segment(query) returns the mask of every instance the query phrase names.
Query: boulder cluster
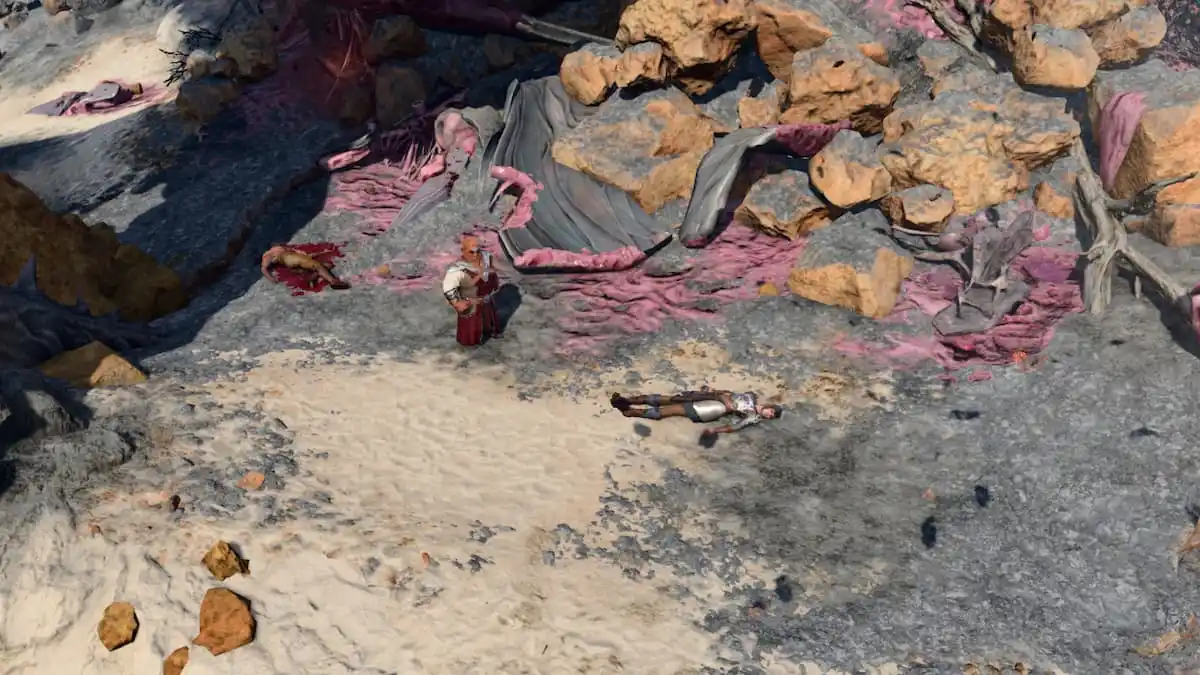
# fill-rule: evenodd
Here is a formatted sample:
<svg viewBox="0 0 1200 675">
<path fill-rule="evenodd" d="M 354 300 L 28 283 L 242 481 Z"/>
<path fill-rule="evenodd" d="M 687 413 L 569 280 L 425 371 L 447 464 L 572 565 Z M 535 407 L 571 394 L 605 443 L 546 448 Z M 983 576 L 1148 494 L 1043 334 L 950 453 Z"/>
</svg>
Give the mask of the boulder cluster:
<svg viewBox="0 0 1200 675">
<path fill-rule="evenodd" d="M 835 222 L 864 221 L 863 208 L 880 212 L 894 226 L 937 234 L 954 218 L 1027 197 L 1052 218 L 1073 219 L 1075 166 L 1068 150 L 1083 136 L 1113 156 L 1112 197 L 1128 198 L 1163 180 L 1200 171 L 1200 71 L 1178 71 L 1151 56 L 1167 30 L 1162 13 L 1141 0 L 1074 3 L 1055 0 L 996 0 L 977 17 L 959 18 L 984 51 L 1010 67 L 992 68 L 992 59 L 950 40 L 880 39 L 863 17 L 848 14 L 852 5 L 824 0 L 635 0 L 622 13 L 614 46 L 589 45 L 565 56 L 559 72 L 568 94 L 597 111 L 554 144 L 556 160 L 629 192 L 651 213 L 674 199 L 690 197 L 695 169 L 717 135 L 739 128 L 801 123 L 850 123 L 804 166 L 749 167 L 751 184 L 737 212 L 738 220 L 771 234 L 793 238 L 822 230 Z M 830 232 L 810 238 L 809 249 L 829 238 L 835 250 L 806 254 L 791 284 L 793 292 L 815 299 L 842 297 L 837 303 L 873 315 L 887 314 L 900 280 L 912 270 L 912 260 L 883 243 L 864 252 Z M 1149 216 L 1130 224 L 1167 246 L 1200 245 L 1200 178 L 1162 189 Z M 809 287 L 828 281 L 832 264 L 851 287 L 833 289 Z M 748 81 L 738 63 L 759 60 L 764 73 Z M 1135 113 L 1113 113 L 1118 98 L 1134 95 Z M 1067 104 L 1077 91 L 1086 97 L 1087 109 L 1077 116 Z"/>
</svg>

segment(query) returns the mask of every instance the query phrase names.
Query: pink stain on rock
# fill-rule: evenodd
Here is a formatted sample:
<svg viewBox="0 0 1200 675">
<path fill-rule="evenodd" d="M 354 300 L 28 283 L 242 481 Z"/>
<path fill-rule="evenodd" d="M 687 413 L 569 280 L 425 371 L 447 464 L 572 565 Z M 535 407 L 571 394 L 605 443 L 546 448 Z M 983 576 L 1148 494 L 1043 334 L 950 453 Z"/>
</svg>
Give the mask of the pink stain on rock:
<svg viewBox="0 0 1200 675">
<path fill-rule="evenodd" d="M 1013 364 L 1019 353 L 1030 356 L 1043 352 L 1052 340 L 1055 325 L 1067 314 L 1083 311 L 1083 304 L 1079 285 L 1070 279 L 1079 254 L 1069 250 L 1046 247 L 1035 247 L 1027 250 L 1013 263 L 1011 270 L 1032 286 L 1028 298 L 1011 314 L 1004 317 L 996 327 L 983 333 L 954 336 L 887 336 L 890 346 L 880 347 L 856 341 L 843 341 L 835 346 L 838 350 L 851 355 L 866 356 L 895 367 L 914 366 L 931 358 L 950 371 L 966 367 Z M 904 287 L 905 298 L 894 311 L 902 313 L 916 308 L 929 316 L 951 305 L 962 283 L 955 275 L 946 276 L 944 269 L 914 276 Z"/>
<path fill-rule="evenodd" d="M 154 105 L 168 101 L 173 98 L 173 92 L 165 87 L 152 84 L 150 85 L 142 85 L 142 93 L 135 95 L 130 98 L 119 103 L 101 102 L 89 104 L 81 101 L 73 104 L 62 114 L 65 116 L 98 115 L 120 112 L 131 108 L 148 105 Z M 140 85 L 113 80 L 114 83 L 131 92 L 135 87 Z"/>
<path fill-rule="evenodd" d="M 800 157 L 810 157 L 814 155 L 830 142 L 839 131 L 851 128 L 850 120 L 844 120 L 834 124 L 803 123 L 779 125 L 776 129 L 774 139 L 788 148 L 791 152 Z"/>
<path fill-rule="evenodd" d="M 608 272 L 627 270 L 641 263 L 647 257 L 643 251 L 634 246 L 628 246 L 612 251 L 596 253 L 586 250 L 576 252 L 553 249 L 534 249 L 526 251 L 516 258 L 514 263 L 517 268 L 527 270 L 541 269 L 567 271 Z"/>
<path fill-rule="evenodd" d="M 723 305 L 757 296 L 760 285 L 770 283 L 781 289 L 786 288 L 786 279 L 805 243 L 803 239 L 792 241 L 779 239 L 736 224 L 731 226 L 706 248 L 690 259 L 691 269 L 675 276 L 653 277 L 646 273 L 645 266 L 618 272 L 606 272 L 569 277 L 559 295 L 564 301 L 560 326 L 569 336 L 559 348 L 565 353 L 594 352 L 613 339 L 626 335 L 657 332 L 672 320 L 714 320 L 720 316 L 710 309 L 697 306 L 704 300 Z"/>
<path fill-rule="evenodd" d="M 1100 154 L 1099 172 L 1105 190 L 1111 189 L 1126 155 L 1134 134 L 1146 109 L 1145 98 L 1143 94 L 1136 92 L 1124 92 L 1115 95 L 1103 108 L 1099 116 L 1100 133 L 1098 141 Z"/>
<path fill-rule="evenodd" d="M 867 0 L 866 5 L 867 10 L 890 28 L 901 29 L 912 29 L 928 39 L 945 39 L 945 34 L 932 20 L 926 12 L 918 8 L 906 5 L 903 0 Z M 944 3 L 952 14 L 961 21 L 961 15 L 951 3 Z"/>
</svg>

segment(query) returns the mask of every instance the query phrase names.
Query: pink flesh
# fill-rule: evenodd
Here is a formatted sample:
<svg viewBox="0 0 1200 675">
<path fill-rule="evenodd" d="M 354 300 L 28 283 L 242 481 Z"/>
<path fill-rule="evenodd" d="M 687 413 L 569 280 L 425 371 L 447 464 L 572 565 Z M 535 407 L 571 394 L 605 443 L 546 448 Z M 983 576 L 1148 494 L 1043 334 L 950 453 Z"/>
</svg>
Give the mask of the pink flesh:
<svg viewBox="0 0 1200 675">
<path fill-rule="evenodd" d="M 351 169 L 333 174 L 331 191 L 324 208 L 335 211 L 347 211 L 361 215 L 369 227 L 364 232 L 375 234 L 386 231 L 409 198 L 417 191 L 424 180 L 421 175 L 424 168 L 436 160 L 431 150 L 422 152 L 414 143 L 400 160 L 394 163 L 377 163 Z"/>
<path fill-rule="evenodd" d="M 786 146 L 791 152 L 801 157 L 811 157 L 821 150 L 839 131 L 850 128 L 851 124 L 847 119 L 835 124 L 791 124 L 781 125 L 776 128 L 776 140 Z"/>
<path fill-rule="evenodd" d="M 537 193 L 544 189 L 544 185 L 536 181 L 527 174 L 510 167 L 496 166 L 489 171 L 492 177 L 518 188 L 521 194 L 517 202 L 504 220 L 502 228 L 507 229 L 524 228 L 532 218 L 532 205 L 537 199 Z M 524 265 L 518 261 L 517 267 L 540 266 L 536 264 Z M 535 252 L 531 251 L 526 253 L 520 258 L 524 258 Z M 542 257 L 536 254 L 530 259 L 537 259 Z"/>
<path fill-rule="evenodd" d="M 369 148 L 363 148 L 336 153 L 321 159 L 320 164 L 323 169 L 331 172 L 338 171 L 355 164 L 359 162 L 371 153 Z"/>
<path fill-rule="evenodd" d="M 700 300 L 711 299 L 722 305 L 755 297 L 761 284 L 770 282 L 785 293 L 787 276 L 804 246 L 804 240 L 790 241 L 766 235 L 734 223 L 708 247 L 696 253 L 693 270 L 673 277 L 650 277 L 641 268 L 576 276 L 568 279 L 561 294 L 563 313 L 560 325 L 570 336 L 559 347 L 565 353 L 594 352 L 618 336 L 660 331 L 668 320 L 712 321 L 720 316 L 691 306 Z M 741 279 L 741 286 L 702 294 L 691 286 L 697 282 L 715 282 Z"/>
<path fill-rule="evenodd" d="M 107 114 L 145 105 L 152 105 L 164 102 L 171 98 L 172 92 L 166 88 L 156 85 L 144 85 L 142 94 L 122 103 L 114 105 L 106 103 L 92 104 L 90 108 L 82 102 L 78 102 L 70 106 L 62 115 L 66 116 L 73 116 Z M 113 81 L 129 89 L 131 84 L 118 81 Z"/>
<path fill-rule="evenodd" d="M 927 39 L 945 39 L 945 33 L 932 21 L 927 12 L 915 7 L 906 5 L 902 0 L 868 0 L 866 4 L 869 13 L 874 15 L 890 28 L 902 29 L 906 28 L 915 30 Z"/>
<path fill-rule="evenodd" d="M 896 335 L 887 336 L 891 347 L 879 347 L 856 341 L 844 341 L 836 346 L 843 353 L 867 356 L 896 367 L 913 366 L 931 358 L 950 371 L 970 366 L 1012 364 L 1017 354 L 1035 355 L 1046 349 L 1052 339 L 1055 325 L 1067 314 L 1082 311 L 1083 307 L 1079 286 L 1070 280 L 1079 254 L 1072 251 L 1047 247 L 1035 247 L 1027 250 L 1013 263 L 1012 270 L 1031 285 L 1030 295 L 1014 313 L 1005 317 L 996 327 L 983 333 L 959 336 L 912 337 Z M 897 305 L 895 312 L 904 313 L 914 308 L 932 316 L 951 304 L 962 282 L 944 269 L 915 276 L 904 284 L 905 299 Z"/>
<path fill-rule="evenodd" d="M 552 249 L 534 249 L 526 251 L 516 258 L 514 265 L 519 269 L 556 269 L 598 272 L 624 270 L 637 265 L 645 259 L 645 253 L 633 245 L 616 250 L 602 253 L 594 253 L 587 251 L 575 252 Z"/>
<path fill-rule="evenodd" d="M 1146 109 L 1145 98 L 1140 92 L 1124 92 L 1115 95 L 1103 108 L 1100 115 L 1099 147 L 1100 151 L 1099 171 L 1103 185 L 1106 190 L 1111 190 L 1126 155 L 1134 134 Z"/>
</svg>

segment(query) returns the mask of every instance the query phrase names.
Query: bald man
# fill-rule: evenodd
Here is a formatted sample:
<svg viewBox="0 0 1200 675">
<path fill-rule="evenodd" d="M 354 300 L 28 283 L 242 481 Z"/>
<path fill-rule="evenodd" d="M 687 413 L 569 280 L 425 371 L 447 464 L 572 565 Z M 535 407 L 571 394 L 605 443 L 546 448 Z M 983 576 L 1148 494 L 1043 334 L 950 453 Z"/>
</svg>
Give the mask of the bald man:
<svg viewBox="0 0 1200 675">
<path fill-rule="evenodd" d="M 461 238 L 461 258 L 450 266 L 444 278 L 442 288 L 444 296 L 458 315 L 456 338 L 462 346 L 476 346 L 482 343 L 488 336 L 498 338 L 502 335 L 494 304 L 494 297 L 499 287 L 499 275 L 492 267 L 490 254 L 482 249 L 482 244 L 478 237 L 467 234 Z"/>
</svg>

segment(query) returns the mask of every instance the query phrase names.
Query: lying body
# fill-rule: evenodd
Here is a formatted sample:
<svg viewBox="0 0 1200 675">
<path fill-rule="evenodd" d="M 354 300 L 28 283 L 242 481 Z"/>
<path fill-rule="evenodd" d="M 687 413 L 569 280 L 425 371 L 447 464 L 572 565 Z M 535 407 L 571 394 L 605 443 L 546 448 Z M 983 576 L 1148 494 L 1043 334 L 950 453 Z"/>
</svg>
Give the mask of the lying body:
<svg viewBox="0 0 1200 675">
<path fill-rule="evenodd" d="M 332 274 L 328 267 L 311 256 L 293 248 L 281 245 L 276 245 L 271 248 L 262 256 L 260 268 L 264 277 L 275 283 L 279 283 L 279 279 L 272 273 L 275 267 L 282 266 L 290 269 L 308 272 L 316 275 L 334 288 L 341 289 L 349 288 L 349 284 Z"/>
<path fill-rule="evenodd" d="M 734 416 L 739 418 L 730 424 L 706 429 L 703 435 L 710 436 L 737 431 L 765 420 L 776 419 L 782 415 L 782 408 L 777 405 L 760 405 L 755 393 L 743 393 L 705 388 L 699 391 L 685 392 L 669 396 L 653 394 L 649 395 L 625 396 L 613 393 L 610 403 L 626 417 L 656 420 L 671 417 L 685 417 L 697 423 L 713 422 L 727 416 Z"/>
</svg>

